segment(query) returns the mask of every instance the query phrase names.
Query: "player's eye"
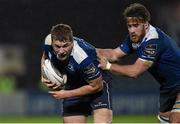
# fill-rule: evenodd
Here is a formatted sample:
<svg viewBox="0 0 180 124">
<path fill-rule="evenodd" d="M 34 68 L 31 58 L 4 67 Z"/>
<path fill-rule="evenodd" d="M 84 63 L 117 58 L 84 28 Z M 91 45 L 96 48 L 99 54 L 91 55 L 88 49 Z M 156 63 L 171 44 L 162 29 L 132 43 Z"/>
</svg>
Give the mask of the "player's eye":
<svg viewBox="0 0 180 124">
<path fill-rule="evenodd" d="M 62 46 L 64 48 L 69 46 L 69 44 L 66 44 Z"/>
<path fill-rule="evenodd" d="M 127 25 L 128 28 L 131 28 L 133 26 L 131 25 Z"/>
<path fill-rule="evenodd" d="M 140 24 L 134 24 L 133 26 L 137 28 L 139 25 Z"/>
<path fill-rule="evenodd" d="M 73 43 L 68 42 L 62 46 L 64 48 L 68 47 Z"/>
<path fill-rule="evenodd" d="M 57 45 L 52 45 L 54 49 L 59 49 L 61 47 Z"/>
</svg>

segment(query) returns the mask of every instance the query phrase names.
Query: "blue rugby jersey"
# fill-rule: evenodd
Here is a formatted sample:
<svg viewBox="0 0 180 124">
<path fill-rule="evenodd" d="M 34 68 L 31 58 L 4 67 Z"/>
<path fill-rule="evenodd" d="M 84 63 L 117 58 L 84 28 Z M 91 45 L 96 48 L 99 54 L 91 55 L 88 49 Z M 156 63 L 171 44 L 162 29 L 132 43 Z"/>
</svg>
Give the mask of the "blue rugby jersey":
<svg viewBox="0 0 180 124">
<path fill-rule="evenodd" d="M 45 41 L 44 50 L 46 58 L 50 59 L 57 68 L 61 71 L 65 71 L 65 72 L 67 75 L 67 82 L 65 86 L 65 89 L 69 89 L 67 90 L 78 88 L 84 85 L 87 85 L 87 81 L 95 79 L 101 75 L 102 75 L 104 80 L 109 80 L 110 78 L 109 74 L 106 73 L 98 68 L 98 64 L 96 52 L 94 47 L 88 43 L 84 40 L 76 37 L 74 37 L 73 43 L 74 45 L 70 56 L 67 61 L 62 62 L 57 59 L 55 53 L 54 55 L 53 49 L 51 45 L 51 40 L 47 41 Z"/>
<path fill-rule="evenodd" d="M 159 29 L 154 27 L 150 25 L 150 29 L 143 39 L 141 43 L 132 43 L 129 36 L 122 42 L 119 46 L 120 49 L 127 54 L 131 53 L 131 52 L 135 51 L 138 57 L 139 58 L 146 61 L 152 61 L 153 63 L 152 67 L 149 68 L 149 71 L 160 84 L 160 89 L 162 92 L 166 90 L 172 89 L 177 86 L 180 86 L 180 49 L 174 40 L 172 39 L 166 34 Z"/>
</svg>

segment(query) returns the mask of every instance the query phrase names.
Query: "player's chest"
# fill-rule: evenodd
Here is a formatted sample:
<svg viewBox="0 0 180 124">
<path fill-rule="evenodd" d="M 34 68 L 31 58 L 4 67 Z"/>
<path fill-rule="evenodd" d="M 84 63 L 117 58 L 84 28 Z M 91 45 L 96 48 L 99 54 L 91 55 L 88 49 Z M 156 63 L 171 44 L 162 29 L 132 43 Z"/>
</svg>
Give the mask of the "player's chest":
<svg viewBox="0 0 180 124">
<path fill-rule="evenodd" d="M 77 68 L 79 68 L 77 64 L 72 62 L 68 62 L 68 63 L 64 65 L 64 66 L 66 73 L 72 76 L 76 76 L 79 75 L 79 69 Z"/>
</svg>

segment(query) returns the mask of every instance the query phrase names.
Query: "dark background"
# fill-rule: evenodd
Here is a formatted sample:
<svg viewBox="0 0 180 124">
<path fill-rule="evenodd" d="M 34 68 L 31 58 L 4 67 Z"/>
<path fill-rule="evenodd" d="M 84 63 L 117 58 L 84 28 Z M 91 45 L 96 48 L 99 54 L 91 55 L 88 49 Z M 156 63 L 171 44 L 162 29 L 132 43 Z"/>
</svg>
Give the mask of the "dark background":
<svg viewBox="0 0 180 124">
<path fill-rule="evenodd" d="M 173 20 L 172 14 L 175 13 L 179 14 L 179 10 L 175 11 L 170 11 L 179 5 L 178 0 L 174 1 L 158 0 L 0 0 L 0 45 L 18 45 L 22 47 L 24 52 L 24 58 L 25 62 L 26 70 L 24 74 L 20 75 L 12 74 L 16 76 L 16 89 L 35 90 L 39 90 L 40 76 L 40 60 L 42 53 L 42 48 L 45 36 L 48 34 L 52 26 L 61 23 L 65 23 L 71 26 L 74 31 L 74 35 L 78 37 L 82 38 L 88 41 L 92 44 L 97 47 L 106 48 L 115 48 L 125 37 L 127 33 L 126 25 L 122 15 L 124 9 L 131 3 L 138 2 L 144 4 L 149 10 L 151 14 L 152 18 L 150 23 L 155 26 L 159 27 L 166 32 L 173 35 L 173 32 L 169 28 L 169 23 L 166 19 L 166 15 L 169 20 Z M 147 72 L 143 76 L 138 79 L 134 80 L 129 78 L 123 77 L 115 76 L 114 81 L 117 87 L 113 88 L 115 89 L 121 88 L 125 90 L 124 87 L 129 88 L 138 88 L 141 86 L 150 89 L 156 87 L 155 81 L 152 78 Z M 134 61 L 135 57 L 132 55 L 133 59 L 127 58 L 124 62 L 131 63 Z M 162 8 L 171 8 L 167 16 L 166 10 Z M 124 85 L 129 81 L 129 85 Z M 136 83 L 133 82 L 138 82 L 138 86 Z M 176 16 L 178 19 L 180 18 Z"/>
</svg>

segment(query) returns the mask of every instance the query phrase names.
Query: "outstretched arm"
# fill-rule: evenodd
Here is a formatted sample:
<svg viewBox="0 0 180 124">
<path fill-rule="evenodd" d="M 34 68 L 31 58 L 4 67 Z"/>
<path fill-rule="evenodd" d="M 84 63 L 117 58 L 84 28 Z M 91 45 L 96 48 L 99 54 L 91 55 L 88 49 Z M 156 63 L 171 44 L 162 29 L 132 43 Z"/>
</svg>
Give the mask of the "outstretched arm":
<svg viewBox="0 0 180 124">
<path fill-rule="evenodd" d="M 125 55 L 126 55 L 120 48 L 110 49 L 106 49 L 96 48 L 96 52 L 99 59 L 102 58 L 106 58 L 109 60 L 107 61 L 113 62 L 117 61 L 117 60 Z"/>
<path fill-rule="evenodd" d="M 153 63 L 152 61 L 143 60 L 139 58 L 140 59 L 137 59 L 135 63 L 131 65 L 122 65 L 110 63 L 109 62 L 107 59 L 104 58 L 99 61 L 100 62 L 99 67 L 104 70 L 108 70 L 113 73 L 115 74 L 127 76 L 129 77 L 136 78 L 151 67 Z"/>
</svg>

